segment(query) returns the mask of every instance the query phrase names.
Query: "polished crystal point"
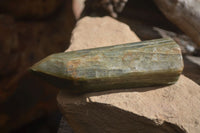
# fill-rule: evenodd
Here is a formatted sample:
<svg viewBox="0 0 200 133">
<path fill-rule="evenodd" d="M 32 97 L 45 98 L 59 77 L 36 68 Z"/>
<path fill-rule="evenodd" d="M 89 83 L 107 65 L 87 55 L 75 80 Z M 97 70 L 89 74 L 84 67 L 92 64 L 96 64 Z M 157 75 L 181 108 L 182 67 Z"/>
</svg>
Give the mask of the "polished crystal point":
<svg viewBox="0 0 200 133">
<path fill-rule="evenodd" d="M 65 88 L 70 91 L 79 93 L 84 92 L 99 91 L 103 90 L 116 89 L 122 89 L 138 87 L 142 87 L 160 85 L 167 85 L 172 84 L 176 82 L 183 69 L 183 61 L 180 48 L 173 40 L 168 38 L 169 39 L 159 39 L 134 43 L 124 44 L 112 46 L 90 49 L 54 54 L 47 57 L 31 67 L 32 71 L 36 72 L 47 80 L 51 83 L 61 88 Z"/>
</svg>

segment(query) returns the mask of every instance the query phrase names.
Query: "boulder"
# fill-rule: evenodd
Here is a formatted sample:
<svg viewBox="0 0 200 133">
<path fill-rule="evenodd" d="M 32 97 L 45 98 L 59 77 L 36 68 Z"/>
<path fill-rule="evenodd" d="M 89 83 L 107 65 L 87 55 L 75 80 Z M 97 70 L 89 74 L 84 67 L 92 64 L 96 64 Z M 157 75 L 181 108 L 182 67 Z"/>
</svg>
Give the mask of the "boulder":
<svg viewBox="0 0 200 133">
<path fill-rule="evenodd" d="M 57 97 L 57 101 L 60 109 L 64 116 L 75 133 L 116 133 L 127 133 L 131 132 L 152 133 L 183 133 L 187 132 L 192 133 L 197 133 L 200 129 L 200 86 L 195 83 L 183 75 L 181 75 L 177 83 L 172 86 L 139 88 L 116 90 L 91 93 L 88 93 L 80 95 L 73 95 L 63 90 L 60 91 Z M 73 32 L 71 40 L 71 45 L 67 51 L 97 47 L 117 44 L 129 42 L 140 41 L 138 37 L 130 30 L 128 26 L 109 17 L 95 18 L 86 17 L 79 21 Z"/>
</svg>

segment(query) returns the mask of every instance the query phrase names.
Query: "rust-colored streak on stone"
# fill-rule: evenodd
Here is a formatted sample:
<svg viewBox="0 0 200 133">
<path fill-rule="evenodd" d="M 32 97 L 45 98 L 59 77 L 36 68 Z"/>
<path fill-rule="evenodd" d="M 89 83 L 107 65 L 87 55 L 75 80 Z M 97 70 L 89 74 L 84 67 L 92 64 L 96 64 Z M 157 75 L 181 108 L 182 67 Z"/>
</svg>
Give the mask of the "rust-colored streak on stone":
<svg viewBox="0 0 200 133">
<path fill-rule="evenodd" d="M 68 62 L 67 63 L 66 67 L 68 72 L 70 72 L 71 76 L 75 78 L 77 77 L 77 73 L 76 72 L 77 68 L 80 64 L 80 59 L 76 59 L 78 60 L 72 60 Z"/>
<path fill-rule="evenodd" d="M 183 68 L 183 62 L 181 52 L 175 52 L 170 48 L 179 47 L 173 40 L 168 38 L 166 39 L 158 39 L 146 41 L 138 43 L 131 43 L 93 49 L 89 49 L 70 52 L 66 53 L 62 53 L 54 54 L 42 60 L 31 68 L 33 71 L 41 74 L 45 74 L 47 79 L 50 79 L 50 77 L 55 77 L 60 78 L 49 83 L 57 84 L 57 87 L 68 89 L 70 91 L 76 90 L 77 94 L 78 93 L 93 91 L 101 91 L 104 89 L 112 89 L 129 88 L 149 86 L 164 85 L 168 85 L 172 84 L 176 82 Z M 68 83 L 64 83 L 60 87 L 58 82 L 64 81 Z M 73 84 L 73 80 L 77 80 L 76 84 Z M 82 57 L 80 56 L 84 54 L 89 56 Z M 67 63 L 67 68 L 62 66 Z M 155 49 L 158 49 L 158 52 L 154 52 Z M 100 55 L 104 54 L 104 58 Z M 59 64 L 55 62 L 60 62 Z"/>
<path fill-rule="evenodd" d="M 99 58 L 100 60 L 99 55 L 94 55 L 96 56 L 92 56 L 92 57 L 87 59 L 86 61 L 89 62 L 95 62 L 99 60 Z"/>
</svg>

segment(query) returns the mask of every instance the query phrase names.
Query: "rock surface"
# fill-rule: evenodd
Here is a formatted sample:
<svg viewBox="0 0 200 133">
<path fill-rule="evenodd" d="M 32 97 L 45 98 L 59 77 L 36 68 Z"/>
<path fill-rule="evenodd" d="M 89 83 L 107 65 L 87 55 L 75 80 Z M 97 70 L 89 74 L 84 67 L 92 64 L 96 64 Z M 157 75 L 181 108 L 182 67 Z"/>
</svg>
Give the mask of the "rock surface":
<svg viewBox="0 0 200 133">
<path fill-rule="evenodd" d="M 200 22 L 199 24 L 200 18 L 200 0 L 161 0 L 154 0 L 156 4 L 163 14 L 172 22 L 184 32 L 189 36 L 190 36 L 193 41 L 198 45 L 200 46 Z"/>
<path fill-rule="evenodd" d="M 71 95 L 61 90 L 57 98 L 58 104 L 62 112 L 75 133 L 93 133 L 112 132 L 116 133 L 121 132 L 127 133 L 130 132 L 155 133 L 153 132 L 160 133 L 168 132 L 172 133 L 183 132 L 196 133 L 200 131 L 200 98 L 200 87 L 194 82 L 182 75 L 181 76 L 177 83 L 171 86 L 156 88 L 142 88 L 127 90 L 119 90 L 90 93 L 83 95 Z M 125 25 L 114 20 L 108 17 L 100 18 L 91 18 L 87 17 L 80 20 L 72 35 L 71 45 L 68 51 L 108 45 L 111 44 L 139 41 L 138 37 Z"/>
<path fill-rule="evenodd" d="M 104 17 L 102 18 L 98 17 L 94 18 L 90 17 L 86 17 L 77 22 L 76 28 L 73 30 L 71 40 L 71 45 L 69 49 L 66 51 L 71 51 L 76 50 L 85 49 L 97 47 L 101 47 L 111 45 L 121 44 L 125 43 L 136 42 L 140 41 L 140 40 L 136 35 L 135 33 L 131 31 L 129 27 L 125 24 L 118 21 L 110 17 Z"/>
<path fill-rule="evenodd" d="M 200 87 L 192 81 L 182 75 L 179 80 L 176 84 L 168 87 L 154 88 L 141 88 L 129 90 L 113 91 L 94 93 L 78 96 L 71 96 L 66 93 L 61 91 L 57 98 L 60 107 L 62 111 L 69 123 L 73 130 L 78 133 L 107 132 L 121 132 L 140 131 L 143 133 L 148 132 L 152 133 L 157 132 L 171 132 L 183 132 L 196 133 L 200 130 L 200 126 L 199 122 L 200 114 L 199 107 L 200 109 Z"/>
</svg>

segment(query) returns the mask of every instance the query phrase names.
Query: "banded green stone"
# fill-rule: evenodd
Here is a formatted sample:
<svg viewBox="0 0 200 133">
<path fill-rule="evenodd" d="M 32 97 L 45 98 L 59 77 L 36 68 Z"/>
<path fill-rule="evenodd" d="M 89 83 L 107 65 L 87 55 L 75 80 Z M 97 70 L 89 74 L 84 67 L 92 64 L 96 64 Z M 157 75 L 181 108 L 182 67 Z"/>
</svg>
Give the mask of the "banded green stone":
<svg viewBox="0 0 200 133">
<path fill-rule="evenodd" d="M 168 85 L 172 84 L 176 82 L 183 69 L 183 61 L 180 48 L 172 39 L 166 38 L 168 39 L 159 39 L 134 43 L 124 44 L 112 46 L 97 48 L 53 54 L 42 60 L 33 66 L 32 66 L 31 70 L 37 73 L 52 83 L 60 88 L 65 88 L 72 92 L 80 93 L 84 92 L 99 91 L 113 89 L 124 89 L 128 88 L 141 87 L 161 85 Z"/>
</svg>

